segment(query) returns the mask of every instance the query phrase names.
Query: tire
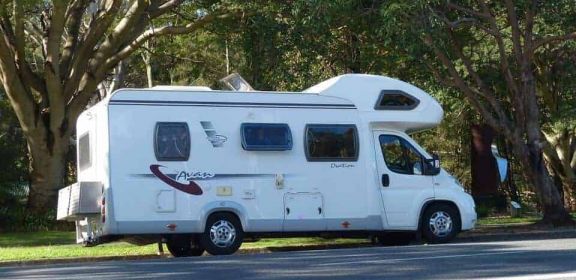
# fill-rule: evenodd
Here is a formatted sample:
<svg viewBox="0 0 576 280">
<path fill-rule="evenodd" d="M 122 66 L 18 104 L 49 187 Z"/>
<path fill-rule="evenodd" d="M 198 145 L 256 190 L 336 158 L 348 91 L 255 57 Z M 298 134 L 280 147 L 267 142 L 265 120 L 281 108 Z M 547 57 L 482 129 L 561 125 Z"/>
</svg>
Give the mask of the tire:
<svg viewBox="0 0 576 280">
<path fill-rule="evenodd" d="M 241 245 L 243 241 L 244 233 L 241 224 L 235 215 L 228 213 L 215 213 L 210 216 L 207 221 L 204 233 L 200 236 L 200 243 L 206 250 L 206 251 L 212 255 L 229 255 L 235 253 Z"/>
<path fill-rule="evenodd" d="M 434 204 L 427 208 L 422 218 L 422 233 L 425 239 L 430 243 L 436 244 L 449 242 L 451 240 L 459 233 L 461 226 L 460 218 L 457 210 L 452 206 L 445 204 Z"/>
<path fill-rule="evenodd" d="M 409 245 L 412 240 L 414 239 L 414 235 L 413 233 L 403 232 L 387 232 L 389 233 L 384 233 L 380 234 L 376 237 L 376 241 L 378 245 L 385 246 L 402 246 Z"/>
<path fill-rule="evenodd" d="M 200 245 L 197 237 L 191 235 L 181 234 L 176 234 L 170 236 L 167 240 L 167 248 L 170 253 L 175 257 L 183 257 L 200 256 L 205 252 L 204 248 Z"/>
</svg>

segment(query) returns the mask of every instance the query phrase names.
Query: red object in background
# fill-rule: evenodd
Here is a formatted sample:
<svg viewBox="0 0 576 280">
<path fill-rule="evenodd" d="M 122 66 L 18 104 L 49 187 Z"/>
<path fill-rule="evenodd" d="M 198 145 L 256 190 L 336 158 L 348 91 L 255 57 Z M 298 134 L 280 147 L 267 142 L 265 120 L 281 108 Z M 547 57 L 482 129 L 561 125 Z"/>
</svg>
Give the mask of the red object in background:
<svg viewBox="0 0 576 280">
<path fill-rule="evenodd" d="M 471 187 L 473 197 L 479 197 L 490 196 L 498 194 L 499 179 L 497 163 L 492 151 L 491 147 L 494 137 L 494 132 L 492 128 L 486 125 L 473 125 L 471 128 L 472 135 L 471 152 L 471 167 L 472 183 Z"/>
</svg>

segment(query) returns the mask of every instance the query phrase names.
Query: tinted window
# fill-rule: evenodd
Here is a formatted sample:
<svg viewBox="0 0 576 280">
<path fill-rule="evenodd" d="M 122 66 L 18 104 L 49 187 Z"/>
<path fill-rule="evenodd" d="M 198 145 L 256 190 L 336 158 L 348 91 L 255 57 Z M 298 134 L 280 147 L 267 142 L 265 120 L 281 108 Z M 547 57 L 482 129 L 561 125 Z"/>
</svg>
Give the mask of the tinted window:
<svg viewBox="0 0 576 280">
<path fill-rule="evenodd" d="M 319 161 L 323 160 L 330 161 L 356 161 L 358 157 L 358 139 L 356 127 L 355 125 L 308 125 L 306 128 L 305 140 L 306 146 L 306 156 L 309 161 Z"/>
<path fill-rule="evenodd" d="M 82 135 L 79 140 L 79 146 L 78 151 L 79 155 L 79 167 L 81 171 L 86 169 L 90 167 L 91 165 L 91 156 L 90 141 L 89 134 L 87 133 L 83 135 Z"/>
<path fill-rule="evenodd" d="M 380 143 L 385 162 L 389 170 L 397 173 L 422 175 L 423 157 L 405 140 L 397 136 L 389 135 L 382 135 L 378 138 Z"/>
<path fill-rule="evenodd" d="M 242 145 L 245 150 L 277 151 L 291 150 L 292 146 L 292 138 L 290 129 L 287 124 L 250 123 L 244 123 L 241 125 Z"/>
<path fill-rule="evenodd" d="M 190 136 L 187 123 L 182 122 L 162 122 L 156 124 L 155 143 L 155 154 L 158 161 L 184 161 L 188 160 L 190 151 Z"/>
<path fill-rule="evenodd" d="M 410 110 L 414 108 L 419 104 L 419 100 L 412 96 L 404 92 L 396 90 L 385 90 L 381 92 L 381 93 L 377 103 L 375 107 L 376 110 Z"/>
</svg>

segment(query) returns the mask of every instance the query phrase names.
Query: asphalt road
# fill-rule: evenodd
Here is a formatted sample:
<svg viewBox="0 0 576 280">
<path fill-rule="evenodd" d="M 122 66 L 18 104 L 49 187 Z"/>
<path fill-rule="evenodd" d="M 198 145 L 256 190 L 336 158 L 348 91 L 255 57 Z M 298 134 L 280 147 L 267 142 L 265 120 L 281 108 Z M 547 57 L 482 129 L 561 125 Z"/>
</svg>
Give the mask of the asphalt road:
<svg viewBox="0 0 576 280">
<path fill-rule="evenodd" d="M 131 261 L 114 261 L 90 263 L 63 264 L 0 268 L 0 279 L 192 279 L 390 279 L 523 279 L 576 279 L 576 239 L 558 239 L 475 243 L 465 243 L 438 245 L 421 245 L 398 247 L 377 247 L 290 252 L 269 253 L 252 255 L 210 256 L 190 258 Z"/>
</svg>

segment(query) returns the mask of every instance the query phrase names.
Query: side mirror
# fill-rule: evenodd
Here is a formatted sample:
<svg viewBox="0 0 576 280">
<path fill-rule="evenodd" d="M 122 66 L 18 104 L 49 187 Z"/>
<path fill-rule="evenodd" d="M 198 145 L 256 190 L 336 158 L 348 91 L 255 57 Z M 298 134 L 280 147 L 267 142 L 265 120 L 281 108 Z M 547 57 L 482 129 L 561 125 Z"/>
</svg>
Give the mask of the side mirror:
<svg viewBox="0 0 576 280">
<path fill-rule="evenodd" d="M 440 160 L 438 155 L 437 154 L 433 154 L 432 161 L 433 159 L 433 164 L 434 168 L 439 169 L 440 169 Z"/>
<path fill-rule="evenodd" d="M 440 160 L 438 155 L 437 154 L 433 154 L 432 157 L 432 159 L 424 159 L 425 165 L 425 171 L 424 175 L 435 175 L 439 174 L 441 169 L 440 164 Z"/>
</svg>

